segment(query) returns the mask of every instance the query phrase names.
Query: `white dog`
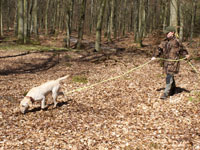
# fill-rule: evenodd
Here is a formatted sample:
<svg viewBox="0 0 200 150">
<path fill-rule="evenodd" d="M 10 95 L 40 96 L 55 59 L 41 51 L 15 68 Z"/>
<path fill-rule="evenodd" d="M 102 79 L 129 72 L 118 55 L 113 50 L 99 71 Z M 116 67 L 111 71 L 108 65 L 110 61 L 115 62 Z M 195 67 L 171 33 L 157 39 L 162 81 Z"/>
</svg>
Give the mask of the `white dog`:
<svg viewBox="0 0 200 150">
<path fill-rule="evenodd" d="M 57 103 L 56 101 L 58 94 L 60 86 L 60 81 L 65 79 L 70 76 L 67 75 L 67 76 L 62 77 L 56 80 L 49 81 L 37 87 L 32 88 L 23 99 L 20 104 L 20 109 L 22 113 L 26 113 L 29 107 L 32 107 L 32 103 L 36 102 L 34 101 L 40 101 L 41 99 L 41 107 L 42 109 L 46 108 L 45 102 L 45 98 L 48 93 L 52 92 L 52 95 L 54 103 L 54 107 L 56 107 Z"/>
</svg>

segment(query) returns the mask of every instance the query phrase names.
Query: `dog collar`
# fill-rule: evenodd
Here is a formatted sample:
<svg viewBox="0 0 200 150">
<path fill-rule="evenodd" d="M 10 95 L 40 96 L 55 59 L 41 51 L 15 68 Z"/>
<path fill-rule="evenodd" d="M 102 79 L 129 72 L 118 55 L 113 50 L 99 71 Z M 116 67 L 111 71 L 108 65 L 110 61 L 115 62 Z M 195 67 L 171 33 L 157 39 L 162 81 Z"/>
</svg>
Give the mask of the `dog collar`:
<svg viewBox="0 0 200 150">
<path fill-rule="evenodd" d="M 32 97 L 28 96 L 24 96 L 30 99 L 33 104 L 35 101 Z"/>
</svg>

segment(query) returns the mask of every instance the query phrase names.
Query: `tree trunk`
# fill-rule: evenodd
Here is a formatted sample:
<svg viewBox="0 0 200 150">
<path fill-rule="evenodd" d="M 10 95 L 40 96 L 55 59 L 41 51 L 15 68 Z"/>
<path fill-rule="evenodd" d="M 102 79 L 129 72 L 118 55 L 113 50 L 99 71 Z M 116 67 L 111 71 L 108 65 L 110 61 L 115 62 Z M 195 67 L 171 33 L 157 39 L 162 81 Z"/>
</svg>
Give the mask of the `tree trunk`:
<svg viewBox="0 0 200 150">
<path fill-rule="evenodd" d="M 3 0 L 0 0 L 0 36 L 3 36 L 3 24 L 2 11 L 2 6 Z"/>
<path fill-rule="evenodd" d="M 23 20 L 24 22 L 23 18 L 24 20 L 23 15 L 23 0 L 18 0 L 18 4 L 17 2 L 18 6 L 17 5 L 18 9 L 17 7 L 18 13 L 18 41 L 19 43 L 23 43 Z"/>
<path fill-rule="evenodd" d="M 105 28 L 106 28 L 104 33 L 104 37 L 107 38 L 108 38 L 108 34 L 110 34 L 110 26 L 109 28 L 110 24 L 109 22 L 110 18 L 110 9 L 111 11 L 110 6 L 110 0 L 109 2 L 108 0 L 106 5 L 108 5 L 108 9 L 107 12 L 106 17 L 105 21 L 106 19 L 105 24 Z"/>
<path fill-rule="evenodd" d="M 45 35 L 48 35 L 48 16 L 49 4 L 49 0 L 47 0 L 46 3 L 45 17 Z"/>
<path fill-rule="evenodd" d="M 38 34 L 38 21 L 37 18 L 38 20 L 37 11 L 38 6 L 37 1 L 39 0 L 34 0 L 33 9 L 33 32 L 36 36 L 37 38 Z"/>
<path fill-rule="evenodd" d="M 107 0 L 101 0 L 101 3 L 98 17 L 96 30 L 96 34 L 95 49 L 96 51 L 100 51 L 101 49 L 100 45 L 101 43 L 101 33 L 103 20 L 103 16 L 106 3 Z"/>
<path fill-rule="evenodd" d="M 31 32 L 32 28 L 32 18 L 33 4 L 33 0 L 29 0 L 28 3 L 28 22 L 27 33 L 27 37 L 30 38 L 31 36 L 31 34 L 32 30 Z"/>
<path fill-rule="evenodd" d="M 70 46 L 70 42 L 71 32 L 72 18 L 73 14 L 72 16 L 73 12 L 74 0 L 70 0 L 70 2 L 66 2 L 65 5 L 66 12 L 65 10 L 66 16 L 66 36 L 65 43 L 65 47 L 69 48 Z"/>
<path fill-rule="evenodd" d="M 70 2 L 70 35 L 71 33 L 72 28 L 73 30 L 72 23 L 73 18 L 74 12 L 73 14 L 74 10 L 74 0 L 70 0 L 71 4 Z"/>
<path fill-rule="evenodd" d="M 192 16 L 191 20 L 190 33 L 190 42 L 192 42 L 194 29 L 195 15 L 195 9 L 196 5 L 195 7 L 196 3 L 195 0 L 192 0 Z"/>
<path fill-rule="evenodd" d="M 28 43 L 27 42 L 27 22 L 28 24 L 27 20 L 28 22 L 27 17 L 27 11 L 28 13 L 27 8 L 27 0 L 24 0 L 24 21 L 23 34 L 24 44 Z"/>
<path fill-rule="evenodd" d="M 66 17 L 66 26 L 67 30 L 66 31 L 66 39 L 65 43 L 66 43 L 65 47 L 69 48 L 70 46 L 70 31 L 71 33 L 70 28 L 70 16 L 69 12 L 67 12 Z"/>
<path fill-rule="evenodd" d="M 93 20 L 94 14 L 94 0 L 91 0 L 91 4 L 90 15 L 90 35 L 92 33 L 93 25 L 93 24 L 94 20 L 93 22 L 94 18 Z"/>
<path fill-rule="evenodd" d="M 56 12 L 56 22 L 55 20 L 56 25 L 55 26 L 57 30 L 56 29 L 56 33 L 59 33 L 59 24 L 60 20 L 59 22 L 60 18 L 60 0 L 57 1 Z"/>
<path fill-rule="evenodd" d="M 177 16 L 178 7 L 177 4 L 177 0 L 171 0 L 170 3 L 170 26 L 178 27 L 177 26 L 177 21 L 178 23 L 177 19 L 178 21 Z"/>
<path fill-rule="evenodd" d="M 8 5 L 7 10 L 8 16 L 10 16 L 10 0 L 7 0 L 7 7 Z M 7 32 L 9 32 L 10 26 L 10 19 L 8 19 L 6 20 Z M 0 0 L 0 1 L 1 1 L 2 0 Z"/>
<path fill-rule="evenodd" d="M 115 24 L 116 14 L 116 0 L 112 0 L 111 3 L 111 8 L 110 23 L 110 36 L 112 36 L 113 34 L 114 38 L 116 38 L 115 34 L 116 36 L 116 28 Z"/>
<path fill-rule="evenodd" d="M 76 48 L 80 49 L 81 48 L 81 44 L 83 37 L 84 24 L 85 18 L 85 14 L 86 4 L 86 0 L 81 0 L 81 7 L 80 18 L 78 30 L 78 39 L 77 43 Z"/>
<path fill-rule="evenodd" d="M 18 1 L 16 1 L 15 7 L 16 5 L 15 10 L 15 14 L 14 17 L 15 15 L 14 20 L 14 33 L 17 38 L 18 34 Z"/>
<path fill-rule="evenodd" d="M 138 36 L 138 22 L 139 18 L 138 20 L 139 16 L 139 4 L 138 0 L 134 1 L 135 6 L 134 4 L 134 7 L 135 11 L 134 12 L 135 19 L 134 24 L 134 41 L 137 42 Z"/>
<path fill-rule="evenodd" d="M 183 32 L 184 22 L 183 9 L 183 2 L 181 1 L 179 1 L 180 3 L 179 2 L 180 6 L 179 10 L 180 20 L 180 27 L 179 34 L 180 42 L 184 41 L 183 40 Z"/>
<path fill-rule="evenodd" d="M 145 22 L 145 11 L 144 0 L 140 0 L 139 3 L 139 16 L 138 20 L 139 18 L 138 24 L 139 22 L 138 27 L 138 33 L 136 41 L 139 45 L 137 46 L 142 47 L 143 46 L 142 42 L 143 38 L 143 36 L 145 25 L 144 26 Z"/>
<path fill-rule="evenodd" d="M 126 24 L 127 24 L 126 20 L 127 16 L 127 0 L 124 0 L 124 4 L 123 13 L 122 26 L 122 35 L 125 36 Z"/>
<path fill-rule="evenodd" d="M 165 1 L 164 4 L 165 2 L 164 6 L 163 10 L 164 8 L 163 21 L 163 30 L 162 28 L 163 32 L 166 28 L 167 24 L 167 22 L 168 8 L 168 2 Z"/>
</svg>

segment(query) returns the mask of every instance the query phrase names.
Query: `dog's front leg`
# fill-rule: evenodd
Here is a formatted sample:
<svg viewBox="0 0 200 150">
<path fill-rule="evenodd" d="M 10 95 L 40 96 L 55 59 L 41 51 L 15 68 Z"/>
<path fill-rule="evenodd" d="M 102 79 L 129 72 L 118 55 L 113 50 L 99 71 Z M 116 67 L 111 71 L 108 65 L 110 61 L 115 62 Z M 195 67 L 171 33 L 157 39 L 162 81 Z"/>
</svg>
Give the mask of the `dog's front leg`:
<svg viewBox="0 0 200 150">
<path fill-rule="evenodd" d="M 54 107 L 52 108 L 56 108 L 57 104 L 57 95 L 58 91 L 53 91 L 55 92 L 52 92 L 53 101 L 54 103 Z"/>
<path fill-rule="evenodd" d="M 45 97 L 43 97 L 41 103 L 41 108 L 44 109 L 48 106 L 45 105 Z"/>
</svg>

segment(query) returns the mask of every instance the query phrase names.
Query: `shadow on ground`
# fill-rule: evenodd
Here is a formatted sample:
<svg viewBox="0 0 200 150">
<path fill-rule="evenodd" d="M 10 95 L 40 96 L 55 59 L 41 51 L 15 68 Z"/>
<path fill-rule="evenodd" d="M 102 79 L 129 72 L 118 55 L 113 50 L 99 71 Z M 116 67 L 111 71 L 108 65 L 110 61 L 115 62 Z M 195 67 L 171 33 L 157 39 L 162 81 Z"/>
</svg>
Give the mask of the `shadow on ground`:
<svg viewBox="0 0 200 150">
<path fill-rule="evenodd" d="M 46 52 L 42 51 L 37 51 L 39 52 L 27 52 L 15 55 L 11 55 L 5 56 L 0 57 L 0 61 L 3 67 L 4 68 L 0 68 L 0 75 L 19 74 L 29 73 L 33 73 L 47 70 L 55 66 L 59 63 L 59 56 L 60 50 L 59 52 L 51 51 Z M 44 56 L 46 57 L 38 57 L 39 54 Z M 34 57 L 30 54 L 34 54 L 35 53 Z M 23 58 L 20 56 L 24 56 Z"/>
<path fill-rule="evenodd" d="M 56 109 L 65 105 L 67 105 L 72 101 L 70 100 L 66 101 L 58 102 L 57 107 L 55 108 L 52 109 Z M 42 110 L 41 107 L 38 107 L 34 108 L 28 111 L 28 113 L 33 112 L 37 112 Z M 50 103 L 47 107 L 47 108 L 43 109 L 43 111 L 48 111 L 48 109 L 49 107 L 53 105 L 53 102 L 51 105 Z"/>
<path fill-rule="evenodd" d="M 116 62 L 121 61 L 122 57 L 127 56 L 132 57 L 135 55 L 150 57 L 151 55 L 151 51 L 134 48 L 124 49 L 126 48 L 120 48 L 115 45 L 108 45 L 110 44 L 102 46 L 102 50 L 98 52 L 95 51 L 93 47 L 89 47 L 90 49 L 79 50 L 73 52 L 81 55 L 81 57 L 77 58 L 70 58 L 64 59 L 67 57 L 65 57 L 68 53 L 68 51 L 64 50 L 55 50 L 45 51 L 25 52 L 20 54 L 3 56 L 0 57 L 0 62 L 3 66 L 0 70 L 0 75 L 18 74 L 33 73 L 47 70 L 55 66 L 61 62 L 83 62 L 98 63 L 102 63 L 108 60 L 113 60 Z M 46 57 L 41 57 L 37 55 L 41 55 Z M 34 56 L 31 54 L 35 53 L 35 55 Z"/>
<path fill-rule="evenodd" d="M 175 92 L 172 96 L 183 92 L 190 93 L 190 91 L 184 88 L 178 87 L 176 87 Z M 160 88 L 155 91 L 164 91 L 165 88 Z"/>
</svg>

